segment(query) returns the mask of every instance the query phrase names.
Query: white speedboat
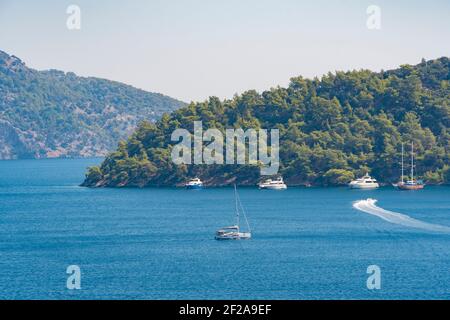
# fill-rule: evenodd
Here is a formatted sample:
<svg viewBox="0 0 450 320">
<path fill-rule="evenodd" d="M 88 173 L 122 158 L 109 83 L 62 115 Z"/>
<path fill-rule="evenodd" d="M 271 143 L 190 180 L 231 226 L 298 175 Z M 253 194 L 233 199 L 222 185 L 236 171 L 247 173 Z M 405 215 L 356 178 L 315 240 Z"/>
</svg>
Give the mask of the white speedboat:
<svg viewBox="0 0 450 320">
<path fill-rule="evenodd" d="M 185 184 L 185 187 L 188 189 L 199 189 L 203 188 L 203 183 L 199 178 L 195 178 L 190 180 Z"/>
<path fill-rule="evenodd" d="M 237 224 L 230 227 L 226 227 L 216 231 L 215 238 L 217 240 L 246 240 L 251 238 L 251 233 L 248 221 L 238 195 L 236 185 L 234 186 L 235 198 L 235 209 Z M 241 211 L 243 215 L 247 226 L 248 231 L 244 232 L 241 231 L 240 224 L 241 221 L 240 217 Z"/>
<path fill-rule="evenodd" d="M 268 179 L 260 183 L 259 186 L 260 189 L 275 190 L 282 190 L 287 189 L 287 185 L 284 182 L 282 177 L 280 177 L 274 180 L 272 179 Z"/>
<path fill-rule="evenodd" d="M 367 173 L 366 175 L 358 179 L 354 180 L 350 182 L 349 187 L 353 189 L 374 189 L 379 188 L 379 184 L 376 179 L 372 178 Z"/>
</svg>

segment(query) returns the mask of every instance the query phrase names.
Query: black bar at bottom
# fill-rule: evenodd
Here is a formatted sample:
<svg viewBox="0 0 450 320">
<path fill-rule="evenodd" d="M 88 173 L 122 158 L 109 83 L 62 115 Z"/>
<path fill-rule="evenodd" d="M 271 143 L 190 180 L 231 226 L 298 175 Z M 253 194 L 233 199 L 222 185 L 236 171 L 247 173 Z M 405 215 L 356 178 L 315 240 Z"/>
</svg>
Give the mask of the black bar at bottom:
<svg viewBox="0 0 450 320">
<path fill-rule="evenodd" d="M 17 316 L 24 310 L 28 313 L 34 309 L 56 310 L 60 308 L 68 310 L 71 316 L 86 316 L 86 310 L 92 310 L 101 314 L 110 313 L 125 319 L 130 318 L 130 311 L 134 314 L 139 313 L 150 319 L 253 319 L 291 319 L 310 318 L 306 315 L 323 316 L 332 314 L 333 318 L 337 316 L 357 316 L 361 319 L 376 316 L 385 317 L 387 310 L 398 309 L 404 315 L 409 314 L 417 315 L 418 311 L 429 310 L 435 312 L 440 308 L 447 310 L 450 304 L 448 301 L 199 301 L 194 301 L 0 301 L 0 308 L 4 310 L 10 307 Z"/>
</svg>

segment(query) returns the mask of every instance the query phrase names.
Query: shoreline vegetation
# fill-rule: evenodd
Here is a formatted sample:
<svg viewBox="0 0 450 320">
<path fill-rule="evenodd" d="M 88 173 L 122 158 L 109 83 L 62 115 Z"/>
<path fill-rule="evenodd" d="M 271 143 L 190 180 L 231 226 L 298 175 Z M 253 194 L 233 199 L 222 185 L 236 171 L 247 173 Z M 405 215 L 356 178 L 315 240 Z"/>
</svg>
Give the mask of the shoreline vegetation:
<svg viewBox="0 0 450 320">
<path fill-rule="evenodd" d="M 350 189 L 347 183 L 337 184 L 322 185 L 318 184 L 314 185 L 300 184 L 288 184 L 288 189 L 302 188 L 309 189 L 348 189 L 357 192 L 373 191 L 388 188 L 395 189 L 392 183 L 380 183 L 380 187 L 376 189 Z M 96 189 L 117 189 L 159 189 L 163 188 L 172 189 L 180 189 L 191 191 L 186 188 L 185 183 L 181 183 L 174 185 L 168 185 L 164 184 L 158 185 L 148 185 L 144 186 L 130 185 L 123 185 L 109 186 L 105 185 L 93 186 L 86 186 L 81 183 L 80 187 L 86 187 Z M 202 189 L 212 189 L 233 188 L 234 184 L 229 183 L 227 184 L 204 184 Z M 259 189 L 258 184 L 241 184 L 236 186 L 240 188 L 251 189 Z M 426 186 L 429 187 L 446 187 L 450 188 L 450 183 L 431 183 Z M 279 189 L 274 191 L 280 191 Z"/>
<path fill-rule="evenodd" d="M 414 142 L 416 153 L 416 171 L 427 184 L 450 184 L 450 62 L 448 56 L 414 65 L 403 65 L 394 70 L 377 72 L 366 70 L 330 73 L 319 79 L 292 78 L 288 88 L 277 87 L 261 93 L 251 90 L 223 101 L 213 96 L 204 102 L 192 103 L 163 117 L 156 123 L 143 121 L 128 140 L 120 142 L 116 151 L 110 153 L 100 165 L 89 168 L 82 186 L 91 187 L 135 187 L 180 186 L 193 177 L 200 177 L 206 186 L 222 186 L 236 184 L 240 186 L 254 186 L 262 179 L 258 165 L 175 165 L 171 160 L 171 151 L 175 143 L 171 141 L 171 134 L 176 129 L 182 128 L 193 132 L 193 121 L 202 121 L 205 128 L 215 128 L 224 133 L 227 128 L 257 129 L 278 129 L 280 133 L 280 173 L 289 186 L 340 186 L 368 172 L 383 184 L 388 184 L 398 181 L 400 173 L 401 144 Z"/>
</svg>

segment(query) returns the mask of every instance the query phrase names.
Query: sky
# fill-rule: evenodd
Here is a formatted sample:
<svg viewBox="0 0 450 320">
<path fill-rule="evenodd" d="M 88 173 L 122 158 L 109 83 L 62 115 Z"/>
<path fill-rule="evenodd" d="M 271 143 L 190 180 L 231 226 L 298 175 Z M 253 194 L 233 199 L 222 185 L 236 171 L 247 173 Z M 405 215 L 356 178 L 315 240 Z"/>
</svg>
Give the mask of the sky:
<svg viewBox="0 0 450 320">
<path fill-rule="evenodd" d="M 18 56 L 30 67 L 40 70 L 57 69 L 83 76 L 93 76 L 123 82 L 148 91 L 159 92 L 187 102 L 205 100 L 211 95 L 224 99 L 251 89 L 262 91 L 277 86 L 287 86 L 291 77 L 300 76 L 310 78 L 338 70 L 369 69 L 376 71 L 394 68 L 402 64 L 416 64 L 423 58 L 432 59 L 450 55 L 450 0 L 395 0 L 317 0 L 313 1 L 289 0 L 132 0 L 125 1 L 105 0 L 45 0 L 35 1 L 0 0 L 0 50 Z M 68 5 L 77 5 L 81 11 L 81 30 L 69 30 L 65 24 L 70 15 L 66 13 Z M 366 24 L 369 16 L 366 11 L 370 5 L 376 5 L 381 9 L 380 29 L 369 29 Z"/>
</svg>

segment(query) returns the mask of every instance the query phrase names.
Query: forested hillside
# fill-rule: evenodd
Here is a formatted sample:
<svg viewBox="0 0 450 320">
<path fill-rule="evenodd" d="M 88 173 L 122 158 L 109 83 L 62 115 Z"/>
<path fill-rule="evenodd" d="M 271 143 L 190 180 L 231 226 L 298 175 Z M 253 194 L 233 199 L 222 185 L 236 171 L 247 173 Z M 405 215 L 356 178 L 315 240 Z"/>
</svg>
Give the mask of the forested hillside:
<svg viewBox="0 0 450 320">
<path fill-rule="evenodd" d="M 143 120 L 156 121 L 165 112 L 169 112 L 183 106 L 181 102 L 163 95 L 147 92 L 116 82 L 95 78 L 78 77 L 73 73 L 66 73 L 54 70 L 46 71 L 38 71 L 27 67 L 19 58 L 0 51 L 0 159 L 62 157 L 79 157 L 104 155 L 115 148 L 119 140 L 125 138 L 134 131 L 138 123 Z"/>
<path fill-rule="evenodd" d="M 214 97 L 205 102 L 195 103 L 164 116 L 155 124 L 146 122 L 140 125 L 130 139 L 121 143 L 116 151 L 110 154 L 99 167 L 90 168 L 84 186 L 131 186 L 176 185 L 191 177 L 199 176 L 209 185 L 223 185 L 235 181 L 240 184 L 254 184 L 260 179 L 259 168 L 252 166 L 217 165 L 209 166 L 204 165 L 176 166 L 171 162 L 170 152 L 173 145 L 170 141 L 171 133 L 177 128 L 186 128 L 192 132 L 193 120 L 202 120 L 204 128 L 217 128 L 222 130 L 234 127 L 280 129 L 280 172 L 289 184 L 340 185 L 367 171 L 384 183 L 397 181 L 400 173 L 401 143 L 415 143 L 417 158 L 417 173 L 429 183 L 450 183 L 449 157 L 450 139 L 450 78 L 449 59 L 444 57 L 433 61 L 423 61 L 416 66 L 404 65 L 392 71 L 374 72 L 366 70 L 330 73 L 318 79 L 293 78 L 287 88 L 274 88 L 262 93 L 248 91 L 230 100 L 222 101 Z"/>
</svg>

